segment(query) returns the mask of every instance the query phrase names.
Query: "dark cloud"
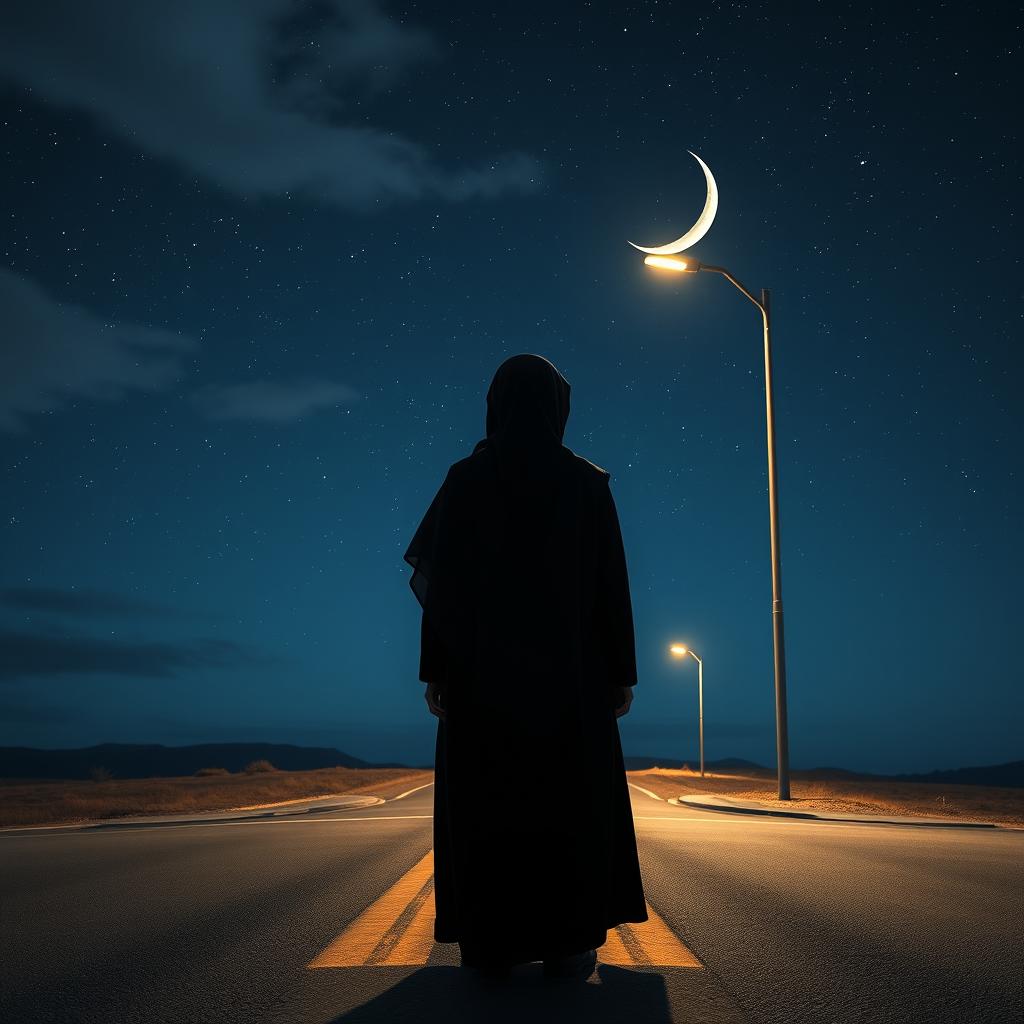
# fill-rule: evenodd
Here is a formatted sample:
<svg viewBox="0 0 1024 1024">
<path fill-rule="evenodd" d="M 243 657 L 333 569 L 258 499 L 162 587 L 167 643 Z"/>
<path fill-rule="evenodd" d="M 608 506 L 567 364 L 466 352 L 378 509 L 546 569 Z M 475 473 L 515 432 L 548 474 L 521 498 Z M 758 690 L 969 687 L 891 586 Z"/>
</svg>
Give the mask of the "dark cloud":
<svg viewBox="0 0 1024 1024">
<path fill-rule="evenodd" d="M 0 267 L 0 305 L 4 320 L 4 341 L 0 348 L 0 430 L 17 431 L 25 429 L 27 415 L 55 410 L 73 399 L 116 400 L 133 391 L 148 392 L 170 388 L 182 375 L 182 355 L 196 347 L 193 340 L 170 331 L 131 324 L 111 324 L 78 305 L 59 303 L 33 282 Z"/>
<path fill-rule="evenodd" d="M 0 721 L 7 725 L 35 726 L 40 725 L 48 726 L 61 724 L 74 720 L 76 716 L 69 709 L 21 702 L 0 700 Z"/>
<path fill-rule="evenodd" d="M 50 612 L 74 615 L 101 615 L 110 614 L 146 616 L 164 616 L 176 614 L 174 610 L 159 604 L 130 596 L 85 589 L 38 587 L 9 587 L 0 590 L 0 604 L 20 610 Z"/>
<path fill-rule="evenodd" d="M 83 3 L 79 0 L 51 0 L 45 3 L 11 3 L 0 6 L 0 72 L 52 103 L 88 111 L 113 134 L 236 192 L 255 196 L 299 192 L 330 202 L 361 207 L 382 199 L 411 199 L 427 195 L 458 199 L 533 188 L 538 176 L 537 162 L 522 153 L 503 154 L 479 166 L 441 167 L 426 146 L 366 123 L 363 111 L 348 111 L 344 101 L 371 87 L 393 83 L 409 65 L 433 57 L 438 49 L 427 34 L 385 15 L 376 0 L 318 0 L 317 4 L 282 0 L 139 0 L 121 3 Z"/>
<path fill-rule="evenodd" d="M 304 378 L 288 381 L 258 380 L 222 386 L 210 385 L 200 389 L 194 396 L 199 407 L 211 418 L 284 422 L 298 419 L 318 409 L 333 407 L 358 399 L 358 394 L 346 385 L 320 378 Z"/>
<path fill-rule="evenodd" d="M 82 675 L 104 674 L 148 678 L 168 678 L 188 671 L 206 669 L 226 669 L 265 666 L 274 659 L 227 640 L 206 638 L 188 642 L 143 642 L 120 640 L 108 637 L 94 637 L 36 633 L 0 628 L 0 681 L 6 681 L 63 674 Z"/>
</svg>

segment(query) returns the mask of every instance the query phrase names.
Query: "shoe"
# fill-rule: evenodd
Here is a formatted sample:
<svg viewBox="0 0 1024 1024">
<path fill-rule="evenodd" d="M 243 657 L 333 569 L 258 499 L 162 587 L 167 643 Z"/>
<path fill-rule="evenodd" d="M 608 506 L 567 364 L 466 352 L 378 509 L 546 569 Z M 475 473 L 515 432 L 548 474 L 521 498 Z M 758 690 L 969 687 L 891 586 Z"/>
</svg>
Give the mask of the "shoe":
<svg viewBox="0 0 1024 1024">
<path fill-rule="evenodd" d="M 571 980 L 569 979 L 584 980 L 590 977 L 596 965 L 597 956 L 595 948 L 580 953 L 554 958 L 545 958 L 543 962 L 543 970 L 545 978 Z"/>
</svg>

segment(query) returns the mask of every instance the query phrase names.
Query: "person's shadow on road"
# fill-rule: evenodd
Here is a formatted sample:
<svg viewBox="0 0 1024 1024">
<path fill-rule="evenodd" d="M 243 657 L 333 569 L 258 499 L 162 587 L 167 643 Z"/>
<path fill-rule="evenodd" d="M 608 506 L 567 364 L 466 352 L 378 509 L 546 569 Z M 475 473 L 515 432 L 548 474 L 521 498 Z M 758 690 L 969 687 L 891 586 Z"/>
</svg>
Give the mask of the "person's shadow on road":
<svg viewBox="0 0 1024 1024">
<path fill-rule="evenodd" d="M 600 964 L 589 981 L 544 981 L 539 964 L 517 967 L 506 981 L 486 983 L 467 970 L 446 966 L 424 967 L 369 1001 L 335 1017 L 331 1024 L 397 1024 L 414 1021 L 418 1024 L 452 1024 L 464 1021 L 485 1021 L 489 1024 L 557 1024 L 576 1019 L 601 1024 L 619 1024 L 632 1020 L 643 1020 L 647 1024 L 672 1024 L 664 977 L 654 970 L 635 970 Z"/>
</svg>

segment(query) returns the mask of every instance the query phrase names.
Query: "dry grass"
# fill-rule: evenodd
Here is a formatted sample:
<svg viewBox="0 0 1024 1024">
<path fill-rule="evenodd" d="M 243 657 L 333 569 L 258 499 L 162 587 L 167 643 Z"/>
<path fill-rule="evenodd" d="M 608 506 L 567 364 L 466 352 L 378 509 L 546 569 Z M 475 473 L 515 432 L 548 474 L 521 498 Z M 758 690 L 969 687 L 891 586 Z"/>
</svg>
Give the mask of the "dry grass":
<svg viewBox="0 0 1024 1024">
<path fill-rule="evenodd" d="M 313 771 L 245 773 L 200 777 L 91 781 L 67 780 L 0 780 L 0 826 L 67 823 L 145 814 L 175 814 L 260 807 L 320 796 L 357 793 L 389 797 L 433 779 L 430 770 L 333 768 Z M 870 779 L 835 779 L 797 771 L 792 777 L 793 800 L 783 806 L 815 812 L 920 816 L 1024 826 L 1024 789 L 916 783 Z M 770 774 L 712 774 L 701 780 L 697 772 L 659 768 L 627 773 L 632 781 L 666 798 L 687 794 L 710 793 L 779 806 Z"/>
<path fill-rule="evenodd" d="M 711 774 L 702 779 L 696 771 L 655 768 L 627 773 L 631 780 L 665 798 L 709 793 L 741 800 L 759 801 L 771 806 L 825 813 L 914 816 L 1024 826 L 1024 789 L 933 783 L 918 783 L 862 778 L 835 778 L 803 772 L 793 772 L 791 784 L 792 801 L 780 802 L 776 796 L 774 778 L 768 774 L 752 775 Z"/>
<path fill-rule="evenodd" d="M 319 796 L 357 793 L 389 797 L 432 779 L 434 772 L 414 769 L 352 769 L 339 767 L 312 771 L 244 773 L 215 776 L 93 781 L 71 780 L 0 780 L 0 826 L 67 823 L 144 814 L 175 814 L 259 807 Z"/>
</svg>

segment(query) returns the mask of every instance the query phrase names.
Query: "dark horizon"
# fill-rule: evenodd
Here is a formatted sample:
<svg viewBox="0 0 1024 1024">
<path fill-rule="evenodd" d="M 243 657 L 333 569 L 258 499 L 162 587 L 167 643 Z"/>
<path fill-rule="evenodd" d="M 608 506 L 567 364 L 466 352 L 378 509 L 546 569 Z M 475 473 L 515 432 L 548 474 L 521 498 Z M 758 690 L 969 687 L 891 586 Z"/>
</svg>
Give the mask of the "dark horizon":
<svg viewBox="0 0 1024 1024">
<path fill-rule="evenodd" d="M 318 751 L 331 751 L 360 763 L 352 766 L 379 767 L 407 767 L 411 769 L 434 769 L 433 757 L 422 760 L 400 757 L 369 759 L 333 744 L 314 745 L 267 739 L 239 739 L 227 741 L 208 740 L 201 743 L 174 744 L 137 742 L 105 741 L 74 747 L 39 747 L 15 744 L 0 745 L 0 759 L 6 764 L 15 762 L 10 756 L 13 751 L 24 751 L 34 754 L 56 754 L 79 753 L 106 748 L 159 748 L 166 751 L 187 751 L 194 748 L 278 747 L 289 748 L 299 752 Z M 1004 768 L 1024 768 L 1024 757 L 1003 762 L 968 763 L 956 764 L 949 762 L 913 772 L 866 771 L 849 765 L 832 763 L 790 765 L 794 772 L 836 772 L 867 776 L 892 777 L 940 775 L 975 769 L 981 771 Z M 696 771 L 699 766 L 699 756 L 682 757 L 678 754 L 655 755 L 623 749 L 628 770 L 646 763 L 675 768 L 687 766 Z M 721 754 L 705 759 L 709 771 L 717 765 L 743 764 L 775 774 L 775 761 L 760 761 L 732 754 Z M 280 770 L 291 771 L 305 769 L 276 765 Z M 204 765 L 200 767 L 223 767 L 223 765 Z M 0 769 L 0 779 L 5 773 Z"/>
</svg>

